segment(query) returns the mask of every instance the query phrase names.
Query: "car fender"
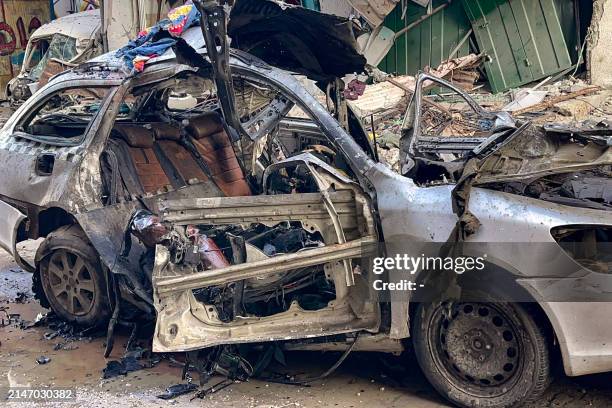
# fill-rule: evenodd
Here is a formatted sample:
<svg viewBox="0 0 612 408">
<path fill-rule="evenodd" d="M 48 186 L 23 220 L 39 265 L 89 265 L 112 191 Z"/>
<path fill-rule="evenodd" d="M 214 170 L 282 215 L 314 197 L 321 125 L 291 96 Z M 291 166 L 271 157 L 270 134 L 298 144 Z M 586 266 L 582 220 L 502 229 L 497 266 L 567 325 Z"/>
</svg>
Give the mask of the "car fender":
<svg viewBox="0 0 612 408">
<path fill-rule="evenodd" d="M 0 200 L 0 246 L 13 256 L 17 264 L 27 271 L 32 272 L 34 271 L 34 267 L 21 258 L 17 251 L 16 245 L 19 227 L 27 218 L 23 213 L 14 207 Z"/>
</svg>

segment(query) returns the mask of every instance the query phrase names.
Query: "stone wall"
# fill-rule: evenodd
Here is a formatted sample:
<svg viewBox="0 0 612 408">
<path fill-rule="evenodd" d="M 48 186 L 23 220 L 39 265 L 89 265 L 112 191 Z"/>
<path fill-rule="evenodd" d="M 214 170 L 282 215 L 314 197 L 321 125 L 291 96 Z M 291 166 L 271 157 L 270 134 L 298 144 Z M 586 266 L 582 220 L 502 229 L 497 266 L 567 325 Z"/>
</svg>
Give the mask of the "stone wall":
<svg viewBox="0 0 612 408">
<path fill-rule="evenodd" d="M 587 45 L 587 60 L 590 80 L 594 85 L 598 85 L 612 90 L 612 0 L 594 0 L 593 5 L 593 17 L 588 36 Z"/>
</svg>

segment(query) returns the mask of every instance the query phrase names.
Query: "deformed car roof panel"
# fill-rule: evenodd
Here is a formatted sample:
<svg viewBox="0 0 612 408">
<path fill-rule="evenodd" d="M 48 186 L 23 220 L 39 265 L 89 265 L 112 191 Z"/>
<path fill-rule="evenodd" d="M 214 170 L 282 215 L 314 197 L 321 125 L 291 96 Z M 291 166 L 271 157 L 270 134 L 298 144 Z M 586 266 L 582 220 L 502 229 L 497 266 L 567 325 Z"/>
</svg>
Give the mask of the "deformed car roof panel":
<svg viewBox="0 0 612 408">
<path fill-rule="evenodd" d="M 31 36 L 31 40 L 49 37 L 57 33 L 80 40 L 89 40 L 101 28 L 100 11 L 96 9 L 65 16 L 52 21 L 39 27 Z"/>
</svg>

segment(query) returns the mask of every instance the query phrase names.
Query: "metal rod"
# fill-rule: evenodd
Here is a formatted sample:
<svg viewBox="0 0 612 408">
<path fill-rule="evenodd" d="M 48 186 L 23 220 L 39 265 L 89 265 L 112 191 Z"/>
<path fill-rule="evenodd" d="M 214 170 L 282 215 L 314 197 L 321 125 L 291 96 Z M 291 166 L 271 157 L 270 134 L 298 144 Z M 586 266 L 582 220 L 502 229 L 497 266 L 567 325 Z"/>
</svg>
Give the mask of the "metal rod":
<svg viewBox="0 0 612 408">
<path fill-rule="evenodd" d="M 439 6 L 434 9 L 429 13 L 422 16 L 418 19 L 412 23 L 395 33 L 394 41 L 398 39 L 402 35 L 413 28 L 419 25 L 423 22 L 429 18 L 447 7 L 451 4 L 452 0 L 449 0 L 448 2 Z"/>
<path fill-rule="evenodd" d="M 342 244 L 336 244 L 301 252 L 279 256 L 263 260 L 231 266 L 224 268 L 193 273 L 188 275 L 171 277 L 157 277 L 154 281 L 154 285 L 159 294 L 188 290 L 260 276 L 265 276 L 279 272 L 346 259 L 361 257 L 364 253 L 364 246 L 372 244 L 377 242 L 375 237 L 369 236 Z"/>
<path fill-rule="evenodd" d="M 466 34 L 459 42 L 455 48 L 449 53 L 449 57 L 448 58 L 449 60 L 453 58 L 454 55 L 458 52 L 461 47 L 468 39 L 473 32 L 473 30 L 471 27 Z"/>
</svg>

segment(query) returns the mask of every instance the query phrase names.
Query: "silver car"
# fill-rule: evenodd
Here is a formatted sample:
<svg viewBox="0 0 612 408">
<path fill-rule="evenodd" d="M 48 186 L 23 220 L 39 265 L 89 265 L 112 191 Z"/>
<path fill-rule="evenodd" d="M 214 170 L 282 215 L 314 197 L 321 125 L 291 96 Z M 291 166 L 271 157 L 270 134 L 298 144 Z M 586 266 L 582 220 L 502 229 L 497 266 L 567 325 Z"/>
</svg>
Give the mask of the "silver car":
<svg viewBox="0 0 612 408">
<path fill-rule="evenodd" d="M 609 242 L 611 237 L 609 131 L 603 123 L 581 128 L 533 125 L 499 112 L 487 112 L 451 83 L 421 74 L 404 120 L 400 146 L 400 173 L 379 162 L 376 145 L 342 97 L 342 85 L 319 64 L 318 79 L 326 77 L 329 109 L 310 94 L 295 75 L 296 65 L 276 67 L 242 51 L 214 47 L 213 56 L 204 49 L 211 32 L 225 39 L 224 27 L 205 26 L 188 30 L 174 50 L 149 61 L 144 71 L 136 75 L 124 72 L 120 61 L 111 53 L 55 77 L 17 110 L 0 133 L 0 160 L 3 178 L 0 188 L 0 243 L 23 268 L 33 273 L 34 291 L 42 304 L 69 321 L 84 325 L 109 325 L 108 353 L 112 347 L 112 331 L 117 320 L 155 321 L 154 352 L 184 352 L 237 343 L 281 342 L 289 349 L 323 350 L 336 349 L 398 353 L 412 340 L 419 364 L 434 387 L 451 402 L 460 406 L 513 407 L 539 398 L 551 379 L 551 365 L 559 352 L 567 375 L 574 376 L 612 370 Z M 432 100 L 425 91 L 434 84 L 448 89 L 463 108 L 460 112 Z M 17 242 L 44 237 L 33 266 L 19 256 Z M 458 259 L 480 259 L 483 267 L 457 270 Z M 421 258 L 420 267 L 407 270 L 393 260 Z M 453 135 L 459 123 L 470 130 Z M 435 260 L 452 261 L 450 269 Z"/>
</svg>

